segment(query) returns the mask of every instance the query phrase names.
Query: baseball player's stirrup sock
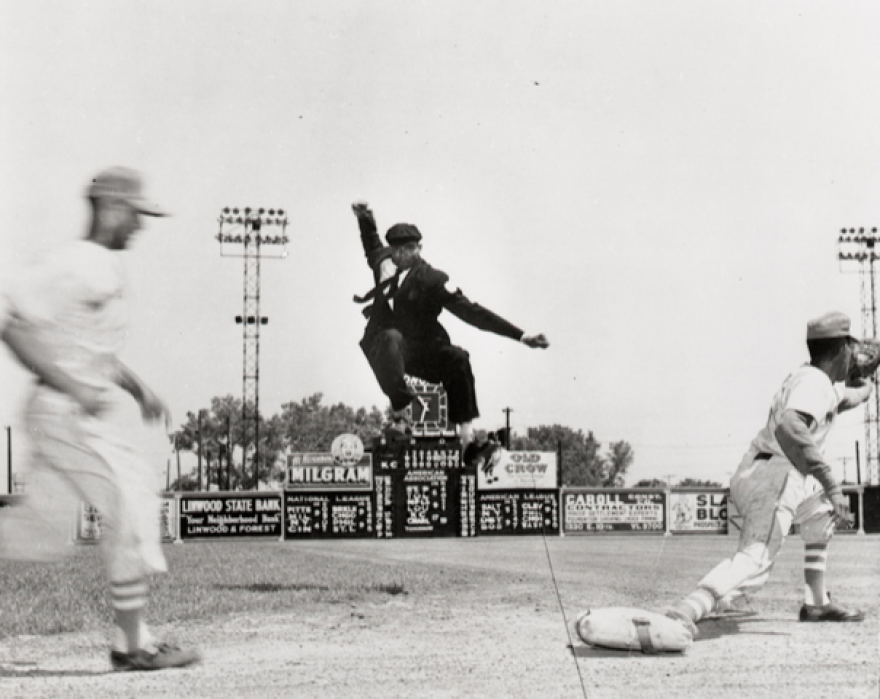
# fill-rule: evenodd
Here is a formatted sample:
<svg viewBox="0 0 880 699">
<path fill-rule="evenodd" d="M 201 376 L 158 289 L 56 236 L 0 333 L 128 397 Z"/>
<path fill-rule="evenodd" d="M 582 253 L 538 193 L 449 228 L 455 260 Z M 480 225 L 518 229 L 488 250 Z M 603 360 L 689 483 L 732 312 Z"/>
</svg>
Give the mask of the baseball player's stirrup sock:
<svg viewBox="0 0 880 699">
<path fill-rule="evenodd" d="M 695 624 L 703 618 L 711 612 L 715 605 L 715 597 L 707 590 L 703 588 L 698 588 L 682 601 L 674 606 L 674 609 L 693 621 Z"/>
<path fill-rule="evenodd" d="M 816 606 L 823 606 L 829 604 L 829 599 L 826 588 L 826 573 L 827 543 L 806 543 L 805 547 L 804 570 L 805 581 L 804 592 L 804 600 L 807 605 Z"/>
<path fill-rule="evenodd" d="M 141 638 L 142 616 L 142 610 L 146 603 L 148 588 L 146 581 L 142 580 L 136 580 L 123 583 L 112 582 L 110 586 L 111 602 L 115 612 L 116 624 L 125 636 L 127 652 L 137 651 L 146 640 Z"/>
</svg>

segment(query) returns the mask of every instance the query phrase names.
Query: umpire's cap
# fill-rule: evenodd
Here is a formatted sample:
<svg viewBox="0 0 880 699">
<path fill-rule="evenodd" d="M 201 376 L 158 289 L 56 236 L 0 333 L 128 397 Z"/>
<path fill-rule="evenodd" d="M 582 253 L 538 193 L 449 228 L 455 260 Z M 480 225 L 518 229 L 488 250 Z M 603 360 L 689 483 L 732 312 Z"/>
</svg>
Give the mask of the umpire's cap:
<svg viewBox="0 0 880 699">
<path fill-rule="evenodd" d="M 114 166 L 99 173 L 92 179 L 87 191 L 87 197 L 91 199 L 120 199 L 127 202 L 136 210 L 143 214 L 151 216 L 168 216 L 169 214 L 154 203 L 144 198 L 141 193 L 142 183 L 140 175 L 135 171 L 126 167 Z"/>
<path fill-rule="evenodd" d="M 842 312 L 832 311 L 810 321 L 807 326 L 807 341 L 825 339 L 846 337 L 855 339 L 850 332 L 850 318 Z"/>
<path fill-rule="evenodd" d="M 421 234 L 415 225 L 406 223 L 399 223 L 392 226 L 386 233 L 386 240 L 388 244 L 393 246 L 400 245 L 410 242 L 419 242 L 422 238 Z"/>
</svg>

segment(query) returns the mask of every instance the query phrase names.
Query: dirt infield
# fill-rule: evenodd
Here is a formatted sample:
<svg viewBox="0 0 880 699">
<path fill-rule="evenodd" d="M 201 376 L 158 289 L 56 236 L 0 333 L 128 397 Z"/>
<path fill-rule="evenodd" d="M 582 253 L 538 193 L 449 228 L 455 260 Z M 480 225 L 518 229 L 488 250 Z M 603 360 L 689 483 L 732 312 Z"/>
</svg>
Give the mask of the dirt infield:
<svg viewBox="0 0 880 699">
<path fill-rule="evenodd" d="M 541 537 L 285 543 L 333 561 L 342 557 L 434 566 L 438 574 L 462 568 L 485 572 L 486 586 L 465 590 L 454 587 L 443 593 L 397 595 L 378 602 L 306 605 L 283 613 L 236 615 L 157 628 L 161 634 L 202 648 L 205 662 L 195 668 L 148 674 L 110 674 L 104 633 L 8 638 L 0 644 L 0 696 L 7 697 L 380 697 L 576 697 L 628 699 L 657 697 L 731 699 L 745 697 L 878 697 L 878 619 L 880 615 L 880 537 L 847 535 L 834 539 L 828 561 L 834 597 L 866 609 L 868 620 L 860 624 L 803 624 L 796 621 L 801 591 L 802 544 L 795 538 L 786 544 L 770 582 L 743 613 L 723 621 L 703 621 L 699 639 L 685 654 L 658 656 L 590 649 L 576 640 L 572 650 L 556 593 L 555 578 L 569 630 L 577 613 L 590 606 L 641 606 L 655 609 L 686 593 L 709 567 L 732 552 L 733 542 L 723 537 L 569 537 L 548 539 L 549 559 Z"/>
</svg>

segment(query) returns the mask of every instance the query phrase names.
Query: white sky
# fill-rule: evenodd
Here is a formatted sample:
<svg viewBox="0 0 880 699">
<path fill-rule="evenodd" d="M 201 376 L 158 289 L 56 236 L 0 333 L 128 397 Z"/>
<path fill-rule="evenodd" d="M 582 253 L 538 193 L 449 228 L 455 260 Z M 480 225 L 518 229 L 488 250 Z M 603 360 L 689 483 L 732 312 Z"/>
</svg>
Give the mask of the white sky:
<svg viewBox="0 0 880 699">
<path fill-rule="evenodd" d="M 87 179 L 104 166 L 121 163 L 144 171 L 150 194 L 176 216 L 148 223 L 127 258 L 134 294 L 131 334 L 123 358 L 166 399 L 178 422 L 217 395 L 242 395 L 242 338 L 234 317 L 242 309 L 242 262 L 219 255 L 216 220 L 222 206 L 283 207 L 291 213 L 289 259 L 263 263 L 261 310 L 271 319 L 262 334 L 260 401 L 264 415 L 320 390 L 328 402 L 384 407 L 386 403 L 358 347 L 364 321 L 350 297 L 371 287 L 349 203 L 362 197 L 372 204 L 381 232 L 400 220 L 417 224 L 425 236 L 424 255 L 470 297 L 531 332 L 546 332 L 553 346 L 545 353 L 475 330 L 444 313 L 452 339 L 472 352 L 484 429 L 500 428 L 508 405 L 514 430 L 552 422 L 592 431 L 603 444 L 624 439 L 636 450 L 629 481 L 653 477 L 726 479 L 766 416 L 770 401 L 785 375 L 806 359 L 805 322 L 830 309 L 844 310 L 860 328 L 859 275 L 839 273 L 836 242 L 841 226 L 878 226 L 880 122 L 880 9 L 872 2 L 540 1 L 206 1 L 7 0 L 0 5 L 0 189 L 0 271 L 4 278 L 54 245 L 83 235 L 87 212 L 82 193 Z M 5 351 L 0 356 L 0 421 L 16 426 L 27 377 Z M 864 434 L 862 410 L 844 416 L 827 449 L 840 476 Z"/>
</svg>

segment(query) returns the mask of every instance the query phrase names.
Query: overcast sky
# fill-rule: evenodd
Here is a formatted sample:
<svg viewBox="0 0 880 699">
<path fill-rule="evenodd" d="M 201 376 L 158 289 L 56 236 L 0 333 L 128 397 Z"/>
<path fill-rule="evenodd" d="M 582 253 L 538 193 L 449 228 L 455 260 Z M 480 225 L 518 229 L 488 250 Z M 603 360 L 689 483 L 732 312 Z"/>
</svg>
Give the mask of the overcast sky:
<svg viewBox="0 0 880 699">
<path fill-rule="evenodd" d="M 261 305 L 268 320 L 260 346 L 260 403 L 264 415 L 319 391 L 328 403 L 387 405 L 358 347 L 364 321 L 351 297 L 371 287 L 350 205 L 356 198 L 369 200 L 382 232 L 398 221 L 414 222 L 424 234 L 423 256 L 473 299 L 530 332 L 545 332 L 553 345 L 544 353 L 471 328 L 447 313 L 442 318 L 454 341 L 471 351 L 482 415 L 477 428 L 500 428 L 508 406 L 514 430 L 555 422 L 592 432 L 602 444 L 625 439 L 636 451 L 628 482 L 654 477 L 727 479 L 765 418 L 772 397 L 787 374 L 806 359 L 805 322 L 831 309 L 846 311 L 861 331 L 860 277 L 840 272 L 836 243 L 841 226 L 878 226 L 877 194 L 880 190 L 880 13 L 875 2 L 539 1 L 139 1 L 8 0 L 0 5 L 0 205 L 0 271 L 5 279 L 52 247 L 83 235 L 86 222 L 85 183 L 102 167 L 121 163 L 143 171 L 149 193 L 175 216 L 149 221 L 125 259 L 133 289 L 131 333 L 122 358 L 166 399 L 178 423 L 218 395 L 242 395 L 242 377 L 242 260 L 220 256 L 216 220 L 223 206 L 281 207 L 290 211 L 288 258 L 263 263 Z M 864 437 L 862 409 L 843 416 L 828 448 L 838 476 L 855 474 L 855 443 Z M 28 379 L 5 350 L 0 355 L 0 420 L 14 428 Z"/>
</svg>

